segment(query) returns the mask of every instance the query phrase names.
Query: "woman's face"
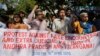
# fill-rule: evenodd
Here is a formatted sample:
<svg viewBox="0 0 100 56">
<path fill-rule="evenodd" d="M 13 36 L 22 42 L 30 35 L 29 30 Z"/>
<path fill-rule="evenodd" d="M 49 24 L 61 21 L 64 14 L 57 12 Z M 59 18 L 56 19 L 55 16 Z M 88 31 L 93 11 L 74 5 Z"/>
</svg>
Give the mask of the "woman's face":
<svg viewBox="0 0 100 56">
<path fill-rule="evenodd" d="M 16 15 L 15 14 L 14 21 L 18 23 L 19 21 L 20 23 L 20 17 Z"/>
</svg>

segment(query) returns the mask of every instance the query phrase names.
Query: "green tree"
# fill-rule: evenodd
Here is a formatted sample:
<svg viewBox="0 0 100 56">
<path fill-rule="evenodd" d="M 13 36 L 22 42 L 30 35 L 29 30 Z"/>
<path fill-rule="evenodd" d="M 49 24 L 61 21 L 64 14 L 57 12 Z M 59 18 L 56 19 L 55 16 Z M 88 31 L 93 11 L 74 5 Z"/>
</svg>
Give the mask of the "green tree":
<svg viewBox="0 0 100 56">
<path fill-rule="evenodd" d="M 30 11 L 31 11 L 35 4 L 36 3 L 35 0 L 19 0 L 17 7 L 15 8 L 15 12 L 23 11 L 27 13 Z"/>
</svg>

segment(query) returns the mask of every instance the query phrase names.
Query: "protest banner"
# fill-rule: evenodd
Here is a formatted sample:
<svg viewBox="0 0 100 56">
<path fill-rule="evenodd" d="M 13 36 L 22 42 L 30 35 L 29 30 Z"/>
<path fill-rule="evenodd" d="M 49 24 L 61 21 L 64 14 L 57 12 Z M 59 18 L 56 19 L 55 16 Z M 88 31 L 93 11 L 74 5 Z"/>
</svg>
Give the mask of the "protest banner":
<svg viewBox="0 0 100 56">
<path fill-rule="evenodd" d="M 65 36 L 51 32 L 52 33 L 48 33 L 48 31 L 44 31 L 32 30 L 25 30 L 9 29 L 0 29 L 0 56 L 100 56 L 100 31 L 88 34 L 83 35 L 73 34 L 66 34 Z"/>
</svg>

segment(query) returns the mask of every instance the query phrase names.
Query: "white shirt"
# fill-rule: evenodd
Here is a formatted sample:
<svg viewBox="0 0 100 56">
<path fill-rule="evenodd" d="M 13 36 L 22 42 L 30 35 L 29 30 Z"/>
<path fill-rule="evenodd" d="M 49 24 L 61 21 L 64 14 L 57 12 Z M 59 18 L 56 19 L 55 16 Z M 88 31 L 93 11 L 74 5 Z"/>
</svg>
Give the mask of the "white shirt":
<svg viewBox="0 0 100 56">
<path fill-rule="evenodd" d="M 30 21 L 31 29 L 38 30 L 46 30 L 47 28 L 47 24 L 45 20 L 41 21 L 41 23 L 38 19 L 34 19 L 31 23 Z"/>
<path fill-rule="evenodd" d="M 55 27 L 54 26 L 55 30 L 54 28 L 55 31 L 60 30 L 66 32 L 64 33 L 68 33 L 68 29 L 70 22 L 70 18 L 66 17 L 65 16 L 64 20 L 59 19 L 55 19 L 54 21 Z"/>
<path fill-rule="evenodd" d="M 31 26 L 27 23 L 29 23 L 27 18 L 24 18 L 23 21 L 23 23 L 27 25 L 29 30 L 30 28 L 31 30 Z"/>
</svg>

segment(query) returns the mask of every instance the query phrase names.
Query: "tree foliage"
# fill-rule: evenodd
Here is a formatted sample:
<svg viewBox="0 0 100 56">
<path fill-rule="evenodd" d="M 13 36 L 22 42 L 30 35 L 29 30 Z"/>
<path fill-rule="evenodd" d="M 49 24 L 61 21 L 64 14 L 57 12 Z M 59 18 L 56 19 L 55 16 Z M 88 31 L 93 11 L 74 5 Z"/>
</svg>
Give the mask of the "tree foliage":
<svg viewBox="0 0 100 56">
<path fill-rule="evenodd" d="M 74 7 L 75 6 L 84 6 L 88 5 L 91 6 L 89 5 L 94 6 L 100 6 L 100 1 L 98 0 L 0 0 L 0 3 L 5 3 L 7 5 L 8 9 L 7 13 L 11 13 L 16 12 L 23 11 L 27 13 L 29 13 L 31 11 L 35 4 L 38 4 L 39 5 L 41 9 L 46 10 L 44 9 L 51 10 L 58 8 L 62 5 L 64 4 L 65 5 L 71 6 L 70 5 Z"/>
<path fill-rule="evenodd" d="M 29 13 L 27 12 L 31 11 L 34 6 L 36 2 L 33 0 L 19 0 L 19 2 L 17 6 L 16 7 L 15 12 L 23 11 Z"/>
</svg>

